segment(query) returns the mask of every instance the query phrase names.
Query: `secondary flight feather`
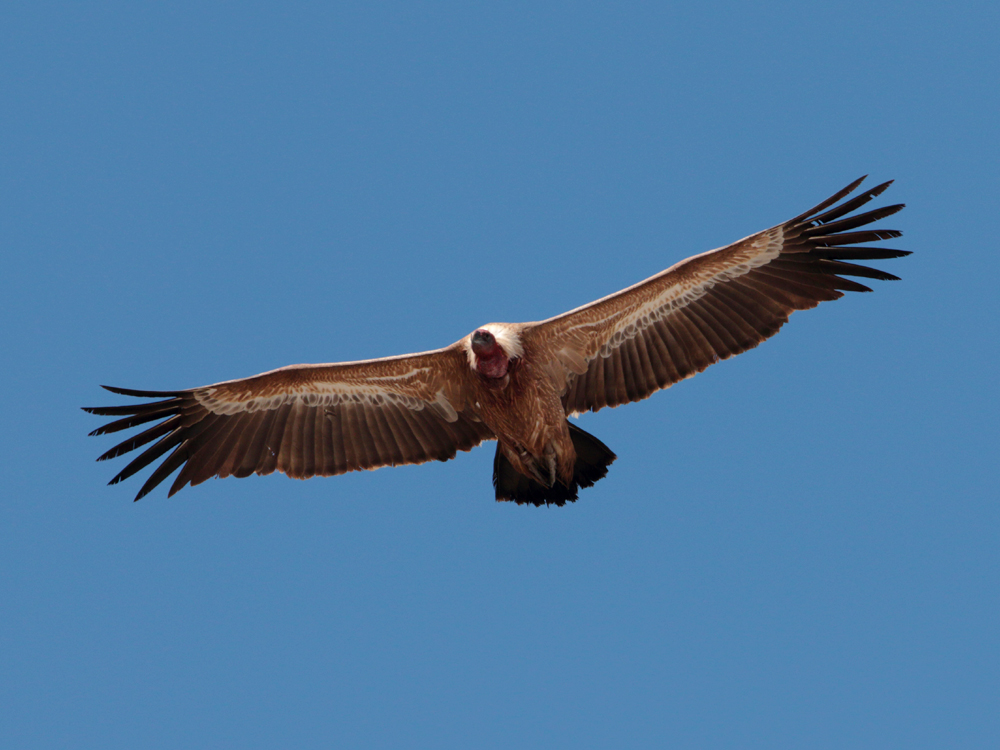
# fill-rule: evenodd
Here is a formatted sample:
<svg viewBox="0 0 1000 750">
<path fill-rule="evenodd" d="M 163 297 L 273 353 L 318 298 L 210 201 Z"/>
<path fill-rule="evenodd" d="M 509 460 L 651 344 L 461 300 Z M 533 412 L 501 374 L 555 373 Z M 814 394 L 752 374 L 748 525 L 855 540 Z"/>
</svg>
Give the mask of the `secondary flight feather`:
<svg viewBox="0 0 1000 750">
<path fill-rule="evenodd" d="M 289 366 L 251 377 L 186 390 L 148 391 L 103 386 L 114 394 L 155 400 L 118 406 L 84 408 L 90 413 L 117 418 L 90 433 L 97 436 L 149 425 L 99 457 L 103 461 L 148 446 L 109 482 L 115 484 L 155 464 L 136 497 L 137 501 L 177 471 L 168 495 L 211 478 L 280 472 L 299 479 L 433 460 L 445 461 L 488 440 L 497 440 L 493 477 L 496 500 L 562 505 L 602 478 L 617 456 L 601 441 L 570 423 L 566 416 L 641 400 L 726 358 L 754 347 L 777 332 L 792 312 L 870 288 L 848 277 L 895 281 L 897 277 L 856 262 L 901 257 L 910 253 L 866 244 L 901 236 L 899 231 L 870 226 L 904 208 L 901 204 L 857 212 L 892 183 L 886 182 L 845 200 L 862 183 L 863 177 L 811 209 L 787 221 L 722 248 L 693 256 L 634 286 L 543 322 L 485 324 L 451 346 L 428 352 L 358 362 Z"/>
</svg>

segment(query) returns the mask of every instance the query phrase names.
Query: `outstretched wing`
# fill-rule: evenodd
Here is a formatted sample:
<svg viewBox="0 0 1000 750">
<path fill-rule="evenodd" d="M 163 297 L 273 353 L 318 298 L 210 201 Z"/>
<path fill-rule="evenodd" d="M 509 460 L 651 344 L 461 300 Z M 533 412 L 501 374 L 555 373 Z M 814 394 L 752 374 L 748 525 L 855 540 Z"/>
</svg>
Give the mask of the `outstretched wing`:
<svg viewBox="0 0 1000 750">
<path fill-rule="evenodd" d="M 782 224 L 722 248 L 690 258 L 634 286 L 557 317 L 526 327 L 521 336 L 547 359 L 549 371 L 562 389 L 566 413 L 582 412 L 639 400 L 705 369 L 713 363 L 750 349 L 776 333 L 794 311 L 815 307 L 821 301 L 840 298 L 844 291 L 868 292 L 870 288 L 843 276 L 896 280 L 895 276 L 853 262 L 909 255 L 906 251 L 855 245 L 901 236 L 897 230 L 867 228 L 855 231 L 902 209 L 902 204 L 849 215 L 881 193 L 892 183 L 886 182 L 836 205 L 859 186 L 863 177 L 810 210 Z"/>
<path fill-rule="evenodd" d="M 92 414 L 122 417 L 93 431 L 91 435 L 111 433 L 152 422 L 158 423 L 114 447 L 97 460 L 110 459 L 156 441 L 110 481 L 114 485 L 171 452 L 153 471 L 134 499 L 141 499 L 177 469 L 181 469 L 170 489 L 170 496 L 188 484 L 196 485 L 209 478 L 281 472 L 295 478 L 336 475 L 347 471 L 454 458 L 457 450 L 468 450 L 494 435 L 468 411 L 463 377 L 468 370 L 464 352 L 454 347 L 415 355 L 350 363 L 290 366 L 252 377 L 181 391 L 142 391 L 104 386 L 113 393 L 161 400 L 124 406 L 84 408 Z"/>
</svg>

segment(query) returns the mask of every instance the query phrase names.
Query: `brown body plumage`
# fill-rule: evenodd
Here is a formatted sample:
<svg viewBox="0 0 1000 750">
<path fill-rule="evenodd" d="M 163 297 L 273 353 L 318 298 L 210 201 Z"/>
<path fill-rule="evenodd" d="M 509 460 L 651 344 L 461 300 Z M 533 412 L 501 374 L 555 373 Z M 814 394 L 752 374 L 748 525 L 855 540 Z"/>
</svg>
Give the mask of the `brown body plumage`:
<svg viewBox="0 0 1000 750">
<path fill-rule="evenodd" d="M 640 400 L 774 335 L 792 312 L 869 288 L 844 276 L 889 280 L 897 277 L 852 261 L 895 258 L 908 252 L 857 244 L 900 236 L 896 230 L 861 228 L 904 208 L 898 204 L 848 216 L 887 188 L 887 182 L 835 206 L 861 183 L 860 179 L 826 201 L 791 220 L 720 249 L 694 256 L 632 287 L 549 320 L 536 323 L 485 325 L 444 350 L 352 363 L 291 366 L 252 377 L 183 391 L 152 392 L 107 387 L 114 393 L 162 400 L 126 406 L 86 408 L 94 414 L 121 417 L 90 434 L 114 432 L 156 421 L 155 425 L 112 448 L 99 461 L 153 443 L 110 482 L 117 483 L 168 454 L 138 491 L 137 500 L 179 468 L 169 494 L 209 478 L 280 472 L 299 478 L 432 460 L 446 460 L 489 439 L 498 440 L 493 479 L 498 500 L 561 505 L 604 476 L 615 456 L 604 444 L 567 421 L 569 415 Z"/>
</svg>

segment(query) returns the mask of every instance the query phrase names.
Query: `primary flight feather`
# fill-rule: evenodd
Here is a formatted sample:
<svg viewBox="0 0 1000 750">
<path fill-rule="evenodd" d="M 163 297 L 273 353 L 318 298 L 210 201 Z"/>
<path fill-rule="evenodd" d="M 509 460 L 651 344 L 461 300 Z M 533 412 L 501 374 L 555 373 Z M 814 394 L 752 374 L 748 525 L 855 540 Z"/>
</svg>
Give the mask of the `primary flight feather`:
<svg viewBox="0 0 1000 750">
<path fill-rule="evenodd" d="M 103 386 L 112 393 L 158 400 L 113 407 L 86 407 L 88 413 L 119 418 L 90 433 L 96 436 L 154 423 L 100 456 L 101 461 L 150 445 L 110 481 L 113 485 L 161 459 L 135 497 L 137 501 L 179 469 L 168 495 L 211 478 L 280 472 L 296 478 L 334 475 L 355 470 L 447 459 L 486 440 L 497 440 L 493 480 L 497 500 L 562 505 L 603 477 L 616 455 L 596 438 L 571 424 L 566 416 L 640 400 L 774 335 L 792 313 L 843 296 L 843 291 L 872 291 L 846 276 L 885 280 L 898 277 L 854 262 L 901 257 L 909 252 L 864 244 L 901 236 L 899 231 L 868 226 L 903 209 L 902 203 L 855 213 L 892 184 L 888 181 L 844 201 L 862 182 L 863 177 L 816 206 L 786 222 L 719 249 L 693 256 L 634 286 L 548 320 L 530 323 L 484 325 L 451 346 L 428 352 L 358 362 L 291 366 L 247 378 L 180 391 L 145 391 Z"/>
</svg>

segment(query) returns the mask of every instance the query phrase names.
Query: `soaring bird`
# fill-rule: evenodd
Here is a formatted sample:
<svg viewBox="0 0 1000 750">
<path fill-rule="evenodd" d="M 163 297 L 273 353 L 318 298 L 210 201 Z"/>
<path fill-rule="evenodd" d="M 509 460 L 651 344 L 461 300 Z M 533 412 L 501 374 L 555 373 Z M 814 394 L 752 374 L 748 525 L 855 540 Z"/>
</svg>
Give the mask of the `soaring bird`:
<svg viewBox="0 0 1000 750">
<path fill-rule="evenodd" d="M 898 277 L 854 262 L 901 257 L 910 252 L 863 244 L 901 236 L 899 231 L 868 226 L 903 209 L 902 203 L 855 213 L 892 184 L 888 181 L 844 201 L 864 181 L 862 177 L 811 209 L 783 223 L 716 250 L 696 255 L 626 289 L 540 323 L 487 323 L 448 347 L 428 352 L 346 363 L 292 365 L 254 376 L 186 390 L 150 391 L 103 386 L 114 394 L 157 400 L 112 407 L 84 407 L 90 413 L 118 418 L 89 434 L 100 435 L 156 423 L 100 455 L 99 462 L 153 443 L 111 480 L 114 485 L 164 457 L 137 493 L 137 501 L 179 469 L 168 495 L 211 478 L 280 472 L 295 478 L 335 475 L 355 470 L 449 459 L 488 440 L 497 440 L 493 477 L 496 499 L 539 505 L 563 505 L 605 476 L 616 455 L 601 441 L 569 422 L 566 417 L 643 399 L 722 360 L 750 349 L 776 333 L 792 312 L 842 297 L 844 291 L 869 292 L 869 288 L 845 276 L 894 281 Z"/>
</svg>

